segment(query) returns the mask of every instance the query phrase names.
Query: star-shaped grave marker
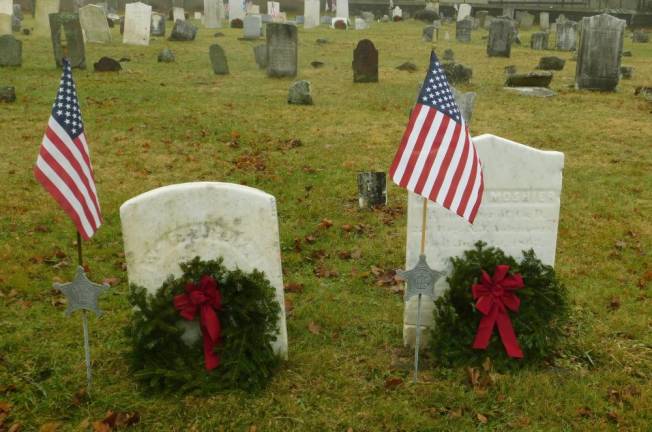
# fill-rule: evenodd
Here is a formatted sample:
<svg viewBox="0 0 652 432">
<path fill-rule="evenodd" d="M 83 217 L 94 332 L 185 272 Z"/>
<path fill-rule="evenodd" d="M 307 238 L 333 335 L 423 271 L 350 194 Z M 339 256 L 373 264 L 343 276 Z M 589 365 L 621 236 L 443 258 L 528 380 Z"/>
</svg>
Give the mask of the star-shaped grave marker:
<svg viewBox="0 0 652 432">
<path fill-rule="evenodd" d="M 71 282 L 63 284 L 54 283 L 54 288 L 62 292 L 66 297 L 68 302 L 66 311 L 66 315 L 71 315 L 74 311 L 82 309 L 92 311 L 99 315 L 103 313 L 98 306 L 98 299 L 101 293 L 108 289 L 109 285 L 103 285 L 94 283 L 87 278 L 82 266 L 78 266 L 75 277 Z"/>
</svg>

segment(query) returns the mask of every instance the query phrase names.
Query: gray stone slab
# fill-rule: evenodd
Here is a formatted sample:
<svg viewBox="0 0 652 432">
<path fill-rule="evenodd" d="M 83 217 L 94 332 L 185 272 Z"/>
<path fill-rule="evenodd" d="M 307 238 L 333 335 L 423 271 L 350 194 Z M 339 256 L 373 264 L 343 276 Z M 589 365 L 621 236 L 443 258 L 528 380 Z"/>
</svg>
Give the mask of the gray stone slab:
<svg viewBox="0 0 652 432">
<path fill-rule="evenodd" d="M 11 66 L 21 66 L 22 62 L 22 41 L 18 40 L 12 35 L 4 35 L 0 37 L 0 67 Z"/>
<path fill-rule="evenodd" d="M 487 41 L 487 55 L 490 57 L 505 57 L 509 58 L 511 55 L 511 46 L 513 42 L 515 34 L 515 28 L 513 20 L 506 17 L 500 17 L 492 20 Z"/>
<path fill-rule="evenodd" d="M 62 67 L 62 60 L 64 56 L 63 43 L 62 37 L 66 39 L 65 40 L 71 67 L 84 69 L 86 68 L 85 47 L 82 29 L 80 23 L 78 13 L 72 13 L 62 12 L 60 13 L 54 13 L 49 15 L 49 20 L 54 58 L 57 67 Z"/>
<path fill-rule="evenodd" d="M 280 23 L 269 23 L 266 30 L 267 36 L 267 75 L 271 77 L 293 77 L 297 75 L 298 65 L 298 30 L 296 26 Z"/>
<path fill-rule="evenodd" d="M 212 44 L 209 49 L 209 55 L 212 67 L 215 74 L 220 75 L 229 75 L 229 70 L 228 63 L 226 55 L 222 47 L 217 44 Z"/>
<path fill-rule="evenodd" d="M 577 53 L 577 62 L 575 78 L 575 84 L 578 89 L 588 89 L 606 91 L 613 91 L 618 84 L 620 76 L 621 55 L 623 48 L 623 41 L 626 21 L 607 14 L 603 14 L 590 17 L 582 18 L 580 37 Z"/>
</svg>

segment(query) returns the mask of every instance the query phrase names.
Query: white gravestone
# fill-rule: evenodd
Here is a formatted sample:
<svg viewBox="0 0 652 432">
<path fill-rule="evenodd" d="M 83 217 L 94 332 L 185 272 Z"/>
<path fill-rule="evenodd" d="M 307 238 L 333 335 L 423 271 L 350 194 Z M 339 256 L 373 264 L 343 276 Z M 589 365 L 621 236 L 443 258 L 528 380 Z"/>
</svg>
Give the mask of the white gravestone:
<svg viewBox="0 0 652 432">
<path fill-rule="evenodd" d="M 320 0 L 304 0 L 304 29 L 314 28 L 320 25 Z"/>
<path fill-rule="evenodd" d="M 14 15 L 13 14 L 13 0 L 0 0 L 0 14 Z"/>
<path fill-rule="evenodd" d="M 228 4 L 229 18 L 229 23 L 235 19 L 244 20 L 245 14 L 245 6 L 243 0 L 229 0 Z"/>
<path fill-rule="evenodd" d="M 34 34 L 38 36 L 51 36 L 49 20 L 49 14 L 59 12 L 60 3 L 59 0 L 39 0 L 41 1 L 36 1 L 35 12 Z"/>
<path fill-rule="evenodd" d="M 105 11 L 101 6 L 90 5 L 79 8 L 79 18 L 85 41 L 93 43 L 111 43 L 111 33 L 109 28 Z"/>
<path fill-rule="evenodd" d="M 246 6 L 246 13 L 249 14 L 256 15 L 260 15 L 260 6 L 249 3 Z"/>
<path fill-rule="evenodd" d="M 472 6 L 464 3 L 459 5 L 457 17 L 457 21 L 460 21 L 467 17 L 471 15 Z"/>
<path fill-rule="evenodd" d="M 123 44 L 140 45 L 149 45 L 151 22 L 152 8 L 151 6 L 140 2 L 130 3 L 125 5 L 125 20 L 123 38 Z"/>
<path fill-rule="evenodd" d="M 336 0 L 336 13 L 338 17 L 344 17 L 348 19 L 349 17 L 349 4 L 348 0 Z"/>
<path fill-rule="evenodd" d="M 276 298 L 281 308 L 278 337 L 274 344 L 275 351 L 286 358 L 288 345 L 284 306 L 284 294 L 276 203 L 273 196 L 256 189 L 234 184 L 214 182 L 198 182 L 166 186 L 146 192 L 127 201 L 120 208 L 120 214 L 129 282 L 146 288 L 150 293 L 154 293 L 171 273 L 176 277 L 181 275 L 179 264 L 198 256 L 203 260 L 212 260 L 222 257 L 226 268 L 250 272 L 257 269 L 263 272 L 276 290 Z M 191 340 L 199 335 L 198 323 L 186 323 L 186 337 Z"/>
<path fill-rule="evenodd" d="M 473 138 L 482 164 L 485 188 L 482 202 L 473 225 L 435 203 L 429 201 L 428 206 L 425 253 L 430 268 L 446 273 L 435 285 L 435 295 L 440 296 L 447 287 L 445 279 L 451 268 L 449 257 L 460 256 L 465 251 L 473 248 L 475 243 L 480 240 L 502 249 L 509 255 L 521 257 L 521 252 L 532 248 L 544 264 L 554 265 L 558 227 L 564 154 L 556 151 L 543 151 L 496 136 L 486 134 Z M 412 269 L 416 264 L 419 258 L 422 221 L 423 197 L 409 192 L 408 204 L 406 258 L 406 269 Z M 415 340 L 417 298 L 413 297 L 405 307 L 403 332 L 404 344 L 414 346 Z M 432 326 L 434 303 L 429 301 L 422 302 L 421 314 L 422 334 L 422 347 L 426 342 L 428 332 L 423 330 Z"/>
<path fill-rule="evenodd" d="M 399 6 L 395 6 L 392 10 L 392 18 L 398 17 L 402 18 L 402 10 Z"/>
<path fill-rule="evenodd" d="M 543 30 L 549 30 L 550 28 L 549 17 L 549 13 L 547 12 L 541 12 L 539 15 L 539 21 L 540 29 Z"/>
<path fill-rule="evenodd" d="M 273 17 L 277 17 L 280 13 L 280 2 L 268 1 L 267 4 L 267 14 Z"/>
<path fill-rule="evenodd" d="M 259 15 L 248 15 L 243 19 L 243 24 L 244 38 L 249 39 L 254 39 L 262 37 L 262 17 Z"/>
<path fill-rule="evenodd" d="M 206 28 L 220 28 L 221 24 L 218 7 L 218 2 L 222 3 L 220 2 L 223 0 L 204 0 L 204 16 L 203 23 Z"/>
<path fill-rule="evenodd" d="M 367 23 L 364 19 L 356 17 L 354 21 L 354 26 L 355 30 L 364 30 L 369 28 L 367 27 L 369 27 Z"/>
<path fill-rule="evenodd" d="M 202 13 L 200 12 L 194 12 L 194 19 L 197 20 L 202 20 Z"/>
<path fill-rule="evenodd" d="M 185 11 L 183 7 L 173 7 L 173 21 L 175 22 L 178 20 L 185 21 Z"/>
</svg>

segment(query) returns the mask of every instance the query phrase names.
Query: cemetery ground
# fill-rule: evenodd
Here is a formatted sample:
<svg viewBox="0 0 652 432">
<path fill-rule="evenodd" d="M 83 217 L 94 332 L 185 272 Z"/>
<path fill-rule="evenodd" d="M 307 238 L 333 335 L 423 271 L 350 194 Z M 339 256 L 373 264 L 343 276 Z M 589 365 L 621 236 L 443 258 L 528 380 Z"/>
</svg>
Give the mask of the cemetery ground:
<svg viewBox="0 0 652 432">
<path fill-rule="evenodd" d="M 633 95 L 635 86 L 649 85 L 652 74 L 652 45 L 624 43 L 633 55 L 622 62 L 635 68 L 633 80 L 621 80 L 618 93 L 596 93 L 573 90 L 575 63 L 568 52 L 532 51 L 529 47 L 530 32 L 521 32 L 523 46 L 513 46 L 511 59 L 486 57 L 485 29 L 474 31 L 471 44 L 443 41 L 446 30 L 454 40 L 454 26 L 444 26 L 437 49 L 453 48 L 457 62 L 474 67 L 472 82 L 457 88 L 479 93 L 470 129 L 473 135 L 490 133 L 538 148 L 566 153 L 556 266 L 573 302 L 567 341 L 548 365 L 512 372 L 440 367 L 431 352 L 424 357 L 420 383 L 411 384 L 412 352 L 402 347 L 402 295 L 392 270 L 404 267 L 406 192 L 390 184 L 388 207 L 372 211 L 357 210 L 356 172 L 389 169 L 428 62 L 430 44 L 421 41 L 421 22 L 374 24 L 366 31 L 299 30 L 299 77 L 311 81 L 315 106 L 288 106 L 286 98 L 291 79 L 270 79 L 255 65 L 252 47 L 261 42 L 239 41 L 242 30 L 201 28 L 195 42 L 173 42 L 153 37 L 149 47 L 123 46 L 117 28 L 112 29 L 114 43 L 86 45 L 88 70 L 74 70 L 105 222 L 91 242 L 84 242 L 85 263 L 93 280 L 112 284 L 99 303 L 105 315 L 90 320 L 95 385 L 90 398 L 82 393 L 85 382 L 80 314 L 65 318 L 63 300 L 51 284 L 72 279 L 77 259 L 71 222 L 33 178 L 32 170 L 61 73 L 54 66 L 50 39 L 23 35 L 23 67 L 0 69 L 0 84 L 16 86 L 18 101 L 1 106 L 0 221 L 0 429 L 19 422 L 24 430 L 87 430 L 109 412 L 137 412 L 141 420 L 132 430 L 383 431 L 470 430 L 648 430 L 652 421 L 652 174 L 652 106 Z M 131 314 L 118 208 L 126 199 L 162 185 L 201 180 L 249 184 L 277 197 L 288 320 L 289 357 L 266 390 L 253 395 L 234 392 L 212 395 L 143 395 L 131 377 L 126 356 L 129 347 L 123 331 Z M 557 55 L 568 61 L 563 71 L 555 72 L 551 87 L 559 94 L 551 98 L 529 98 L 502 91 L 505 65 L 516 65 L 520 72 L 532 71 L 542 55 Z M 379 50 L 380 83 L 354 85 L 351 72 L 352 50 L 361 38 L 370 38 Z M 218 42 L 228 57 L 230 76 L 215 76 L 211 70 L 207 47 Z M 91 64 L 103 56 L 130 58 L 120 73 L 93 73 Z M 157 55 L 166 46 L 174 51 L 176 63 L 157 63 Z M 419 72 L 411 73 L 394 69 L 406 60 L 416 63 Z M 311 68 L 312 60 L 325 62 L 324 68 Z M 316 45 L 316 38 L 328 38 L 329 44 Z"/>
</svg>

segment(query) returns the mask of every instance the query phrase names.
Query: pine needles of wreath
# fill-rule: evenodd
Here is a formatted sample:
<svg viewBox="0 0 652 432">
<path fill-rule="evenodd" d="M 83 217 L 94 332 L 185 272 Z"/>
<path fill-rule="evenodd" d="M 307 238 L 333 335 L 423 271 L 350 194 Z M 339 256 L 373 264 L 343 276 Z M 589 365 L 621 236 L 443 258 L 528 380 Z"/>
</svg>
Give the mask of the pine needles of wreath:
<svg viewBox="0 0 652 432">
<path fill-rule="evenodd" d="M 466 251 L 462 257 L 451 257 L 453 269 L 447 280 L 450 287 L 435 303 L 434 317 L 435 325 L 431 340 L 431 349 L 438 362 L 446 366 L 477 364 L 489 356 L 497 369 L 509 369 L 540 363 L 553 357 L 564 334 L 564 326 L 567 321 L 569 312 L 566 289 L 556 277 L 552 267 L 544 264 L 537 258 L 533 250 L 523 251 L 523 259 L 519 262 L 498 248 L 486 247 L 486 243 L 478 242 L 472 250 Z M 509 314 L 518 340 L 525 357 L 521 360 L 510 359 L 506 352 L 495 328 L 487 350 L 476 350 L 471 348 L 482 314 L 476 309 L 471 290 L 472 285 L 479 282 L 483 268 L 490 276 L 494 273 L 496 266 L 502 264 L 510 265 L 510 273 L 521 273 L 525 287 L 515 292 L 521 301 L 519 312 Z"/>
<path fill-rule="evenodd" d="M 240 270 L 230 271 L 223 266 L 221 258 L 214 261 L 203 261 L 197 258 L 180 265 L 183 275 L 178 278 L 169 277 L 154 295 L 148 294 L 144 287 L 131 286 L 129 301 L 135 309 L 131 323 L 126 332 L 132 343 L 131 367 L 137 380 L 145 390 L 152 392 L 173 391 L 183 393 L 192 391 L 202 393 L 231 389 L 239 389 L 251 392 L 262 390 L 271 378 L 280 361 L 270 345 L 276 340 L 280 308 L 275 296 L 275 290 L 262 272 L 245 273 Z M 173 305 L 174 296 L 184 293 L 186 282 L 198 282 L 203 275 L 210 275 L 218 282 L 222 297 L 222 308 L 218 313 L 221 326 L 221 341 L 214 349 L 221 359 L 220 366 L 210 372 L 205 371 L 201 336 L 193 346 L 189 346 L 181 339 L 184 331 L 179 323 L 185 321 Z"/>
</svg>

